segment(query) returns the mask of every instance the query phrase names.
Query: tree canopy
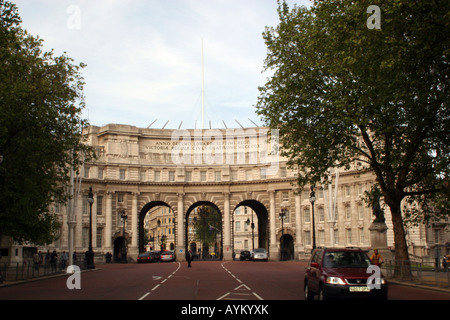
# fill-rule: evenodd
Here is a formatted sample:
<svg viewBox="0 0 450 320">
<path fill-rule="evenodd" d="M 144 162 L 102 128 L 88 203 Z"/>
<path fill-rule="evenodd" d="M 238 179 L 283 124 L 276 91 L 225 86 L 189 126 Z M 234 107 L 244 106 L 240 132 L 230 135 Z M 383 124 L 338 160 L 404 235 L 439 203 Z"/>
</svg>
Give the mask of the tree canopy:
<svg viewBox="0 0 450 320">
<path fill-rule="evenodd" d="M 450 2 L 445 0 L 427 0 L 419 1 L 399 0 L 391 1 L 359 0 L 353 1 L 323 0 L 314 2 L 310 8 L 298 6 L 290 8 L 285 1 L 279 3 L 278 9 L 280 21 L 276 27 L 268 27 L 263 35 L 268 49 L 265 68 L 273 73 L 261 89 L 256 110 L 268 126 L 278 129 L 283 155 L 288 157 L 290 164 L 298 169 L 299 185 L 314 184 L 327 176 L 331 167 L 348 168 L 358 162 L 364 164 L 372 170 L 386 203 L 392 212 L 397 260 L 408 260 L 401 208 L 402 199 L 411 199 L 425 207 L 438 204 L 441 214 L 448 214 L 449 141 L 450 116 L 449 107 Z M 373 14 L 368 9 L 373 4 L 380 9 L 380 29 L 368 27 Z"/>
<path fill-rule="evenodd" d="M 16 6 L 8 1 L 0 0 L 0 147 L 3 159 L 0 165 L 0 235 L 11 236 L 15 241 L 22 242 L 27 241 L 37 244 L 51 243 L 58 235 L 59 221 L 49 205 L 53 203 L 64 203 L 68 198 L 69 174 L 72 167 L 78 168 L 85 156 L 89 156 L 89 149 L 82 141 L 82 128 L 88 124 L 80 115 L 84 105 L 83 91 L 84 80 L 81 74 L 83 64 L 77 64 L 65 53 L 60 56 L 55 56 L 53 51 L 43 52 L 42 46 L 43 40 L 30 34 L 21 27 L 21 20 Z"/>
</svg>

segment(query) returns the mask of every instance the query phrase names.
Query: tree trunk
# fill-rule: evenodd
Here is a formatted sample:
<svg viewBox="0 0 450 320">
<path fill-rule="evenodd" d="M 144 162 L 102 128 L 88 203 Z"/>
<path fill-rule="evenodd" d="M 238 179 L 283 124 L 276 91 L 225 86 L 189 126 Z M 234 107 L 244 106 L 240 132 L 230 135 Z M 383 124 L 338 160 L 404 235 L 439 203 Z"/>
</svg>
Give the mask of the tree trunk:
<svg viewBox="0 0 450 320">
<path fill-rule="evenodd" d="M 401 201 L 392 201 L 394 202 L 389 204 L 391 212 L 393 227 L 394 236 L 395 252 L 395 267 L 394 278 L 405 280 L 412 280 L 412 276 L 407 245 L 401 210 Z"/>
</svg>

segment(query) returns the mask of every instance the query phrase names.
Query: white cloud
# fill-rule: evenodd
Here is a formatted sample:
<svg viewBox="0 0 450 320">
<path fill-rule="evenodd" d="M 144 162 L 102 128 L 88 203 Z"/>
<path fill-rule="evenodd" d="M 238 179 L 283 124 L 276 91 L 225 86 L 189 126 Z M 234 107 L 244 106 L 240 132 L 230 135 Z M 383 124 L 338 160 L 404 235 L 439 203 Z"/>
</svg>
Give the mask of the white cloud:
<svg viewBox="0 0 450 320">
<path fill-rule="evenodd" d="M 247 118 L 257 121 L 253 106 L 258 96 L 257 86 L 264 84 L 265 76 L 261 75 L 266 49 L 262 36 L 265 26 L 277 24 L 276 0 L 71 0 L 16 0 L 25 26 L 31 33 L 40 35 L 44 40 L 47 49 L 54 48 L 57 55 L 66 50 L 69 56 L 88 65 L 84 72 L 86 82 L 85 93 L 89 117 L 92 124 L 125 123 L 146 128 L 155 118 L 162 125 L 169 119 L 171 127 L 177 127 L 182 120 L 183 126 L 193 128 L 196 120 L 201 121 L 201 39 L 204 39 L 205 66 L 206 118 L 219 125 L 223 125 L 222 119 L 230 126 L 236 126 L 235 118 L 251 126 Z M 72 4 L 80 9 L 80 29 L 71 29 L 66 26 L 71 14 L 66 11 Z"/>
</svg>

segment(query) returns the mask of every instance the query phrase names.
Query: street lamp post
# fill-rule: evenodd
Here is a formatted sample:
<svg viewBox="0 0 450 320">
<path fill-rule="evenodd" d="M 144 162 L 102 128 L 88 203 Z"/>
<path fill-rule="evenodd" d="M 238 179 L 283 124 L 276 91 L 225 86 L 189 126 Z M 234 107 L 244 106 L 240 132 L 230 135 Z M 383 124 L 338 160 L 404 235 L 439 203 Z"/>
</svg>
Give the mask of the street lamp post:
<svg viewBox="0 0 450 320">
<path fill-rule="evenodd" d="M 280 243 L 280 249 L 281 253 L 280 256 L 280 260 L 283 261 L 285 260 L 285 256 L 284 237 L 284 219 L 287 213 L 287 205 L 284 201 L 281 206 L 281 211 L 279 215 L 281 221 L 282 227 L 282 231 Z"/>
<path fill-rule="evenodd" d="M 313 241 L 313 245 L 312 249 L 314 250 L 316 248 L 316 244 L 315 227 L 315 218 L 314 209 L 314 205 L 315 199 L 316 201 L 314 187 L 312 186 L 311 185 L 310 201 L 312 205 L 312 227 L 313 235 L 312 233 Z"/>
<path fill-rule="evenodd" d="M 255 225 L 253 219 L 253 211 L 252 214 L 252 220 L 250 221 L 249 217 L 246 222 L 248 226 L 249 225 L 250 225 L 252 230 L 252 249 L 254 252 L 254 231 Z"/>
<path fill-rule="evenodd" d="M 126 248 L 125 231 L 125 224 L 128 217 L 124 209 L 121 213 L 121 217 L 123 224 L 123 237 L 122 254 L 122 259 L 124 263 L 127 263 L 127 252 Z"/>
<path fill-rule="evenodd" d="M 87 257 L 87 269 L 95 269 L 94 258 L 94 254 L 92 244 L 92 206 L 94 202 L 93 196 L 92 187 L 89 188 L 88 201 L 90 209 L 89 222 L 89 245 Z"/>
</svg>

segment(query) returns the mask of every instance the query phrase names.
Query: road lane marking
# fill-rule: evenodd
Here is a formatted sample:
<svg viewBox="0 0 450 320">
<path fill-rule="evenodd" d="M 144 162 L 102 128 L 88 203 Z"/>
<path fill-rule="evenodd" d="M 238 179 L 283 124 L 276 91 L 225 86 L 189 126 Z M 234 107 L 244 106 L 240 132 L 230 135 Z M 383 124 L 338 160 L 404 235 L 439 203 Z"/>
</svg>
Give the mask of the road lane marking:
<svg viewBox="0 0 450 320">
<path fill-rule="evenodd" d="M 167 277 L 161 281 L 161 282 L 151 289 L 152 290 L 146 293 L 141 297 L 137 300 L 144 300 L 150 293 L 154 291 L 164 283 L 170 278 L 180 269 L 181 265 L 178 261 L 178 268 Z M 163 277 L 153 276 L 153 280 L 158 280 L 162 278 Z"/>
<path fill-rule="evenodd" d="M 242 284 L 234 289 L 234 290 L 227 293 L 217 299 L 218 300 L 249 300 L 244 298 L 245 297 L 254 296 L 260 300 L 264 300 L 263 298 L 254 292 L 249 293 L 245 293 L 241 291 L 253 291 L 239 279 L 223 265 L 228 262 L 223 262 L 221 265 L 223 269 L 229 273 L 235 280 Z M 241 292 L 236 292 L 236 291 L 240 291 Z"/>
</svg>

